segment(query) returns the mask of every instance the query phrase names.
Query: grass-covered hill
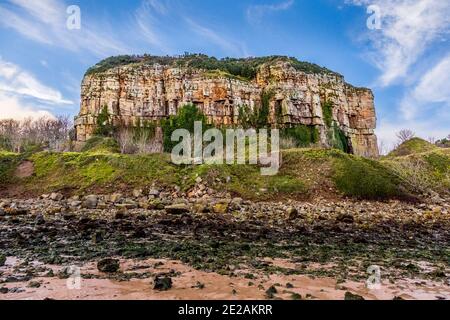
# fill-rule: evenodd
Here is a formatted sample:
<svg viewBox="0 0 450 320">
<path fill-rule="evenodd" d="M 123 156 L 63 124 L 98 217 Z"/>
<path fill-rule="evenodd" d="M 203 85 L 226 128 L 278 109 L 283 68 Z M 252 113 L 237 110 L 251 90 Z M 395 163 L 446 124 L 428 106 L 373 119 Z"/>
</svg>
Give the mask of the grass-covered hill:
<svg viewBox="0 0 450 320">
<path fill-rule="evenodd" d="M 152 65 L 156 64 L 175 67 L 185 67 L 210 71 L 219 71 L 237 77 L 248 80 L 255 79 L 259 67 L 267 63 L 274 63 L 280 61 L 289 62 L 296 70 L 314 74 L 325 73 L 339 75 L 328 69 L 312 63 L 301 61 L 293 57 L 281 56 L 254 57 L 244 58 L 227 58 L 219 59 L 201 54 L 186 54 L 181 56 L 160 56 L 144 55 L 140 56 L 132 55 L 126 55 L 110 57 L 101 61 L 87 71 L 86 75 L 90 75 L 105 72 L 116 67 L 130 65 Z"/>
<path fill-rule="evenodd" d="M 431 190 L 446 197 L 450 192 L 450 150 L 438 148 L 423 152 L 397 157 L 393 155 L 380 160 L 371 160 L 347 154 L 336 150 L 314 149 L 296 149 L 283 151 L 282 157 L 283 161 L 279 174 L 272 177 L 260 175 L 260 167 L 248 165 L 219 165 L 177 166 L 171 163 L 170 156 L 165 154 L 145 155 L 125 155 L 117 153 L 115 145 L 108 141 L 98 141 L 79 153 L 59 153 L 41 152 L 30 154 L 20 154 L 0 152 L 0 194 L 7 195 L 31 196 L 58 191 L 68 194 L 129 192 L 136 188 L 149 188 L 153 185 L 170 188 L 179 188 L 183 191 L 189 191 L 195 184 L 195 180 L 200 177 L 216 190 L 227 191 L 234 196 L 255 200 L 306 199 L 320 195 L 324 197 L 333 198 L 345 196 L 362 199 L 409 199 L 423 195 Z M 32 166 L 32 171 L 26 176 L 19 174 L 24 163 Z"/>
</svg>

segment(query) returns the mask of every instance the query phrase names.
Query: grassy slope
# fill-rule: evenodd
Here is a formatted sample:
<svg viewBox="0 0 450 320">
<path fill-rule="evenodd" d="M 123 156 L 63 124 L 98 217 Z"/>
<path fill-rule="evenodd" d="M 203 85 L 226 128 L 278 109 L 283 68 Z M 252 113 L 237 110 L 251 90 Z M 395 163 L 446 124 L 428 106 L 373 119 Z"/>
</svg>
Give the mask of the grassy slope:
<svg viewBox="0 0 450 320">
<path fill-rule="evenodd" d="M 392 158 L 393 157 L 397 157 L 421 153 L 429 151 L 431 151 L 439 149 L 438 147 L 420 138 L 413 138 L 403 143 L 390 153 L 389 153 L 388 157 Z"/>
<path fill-rule="evenodd" d="M 403 144 L 379 162 L 388 167 L 395 167 L 400 168 L 402 173 L 406 179 L 418 185 L 425 185 L 437 192 L 448 196 L 450 193 L 450 149 L 446 148 L 440 148 L 419 139 L 414 139 Z"/>
<path fill-rule="evenodd" d="M 284 198 L 303 198 L 319 194 L 326 196 L 335 197 L 341 194 L 358 198 L 381 199 L 401 197 L 405 195 L 396 179 L 384 165 L 378 162 L 346 154 L 336 150 L 308 149 L 296 149 L 283 152 L 283 164 L 278 175 L 271 177 L 261 176 L 258 166 L 242 165 L 222 165 L 178 166 L 171 164 L 169 155 L 123 155 L 111 152 L 106 149 L 97 149 L 93 151 L 78 153 L 35 153 L 27 158 L 34 163 L 35 171 L 33 177 L 18 179 L 13 177 L 14 169 L 18 162 L 18 155 L 10 154 L 0 154 L 0 177 L 9 183 L 3 183 L 3 190 L 15 187 L 23 192 L 37 195 L 53 191 L 66 191 L 71 193 L 129 191 L 137 187 L 148 187 L 153 184 L 165 186 L 177 186 L 186 191 L 195 184 L 195 180 L 199 175 L 217 190 L 226 190 L 236 196 L 257 200 L 276 200 Z"/>
</svg>

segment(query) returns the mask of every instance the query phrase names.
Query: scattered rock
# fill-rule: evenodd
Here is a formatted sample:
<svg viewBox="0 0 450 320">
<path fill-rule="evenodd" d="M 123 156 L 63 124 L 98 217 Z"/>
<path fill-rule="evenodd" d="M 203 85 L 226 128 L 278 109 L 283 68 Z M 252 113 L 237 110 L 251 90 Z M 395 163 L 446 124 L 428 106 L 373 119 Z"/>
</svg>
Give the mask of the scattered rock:
<svg viewBox="0 0 450 320">
<path fill-rule="evenodd" d="M 215 204 L 214 204 L 212 208 L 214 213 L 219 214 L 223 214 L 227 213 L 229 208 L 230 202 L 229 200 L 224 200 L 220 201 Z"/>
<path fill-rule="evenodd" d="M 344 300 L 365 300 L 362 296 L 355 294 L 352 293 L 348 291 L 345 294 L 345 296 Z"/>
<path fill-rule="evenodd" d="M 39 288 L 41 285 L 41 283 L 37 281 L 31 281 L 30 283 L 29 281 L 28 287 L 31 288 Z"/>
<path fill-rule="evenodd" d="M 119 193 L 114 193 L 116 194 L 112 194 L 109 199 L 111 203 L 117 203 L 121 201 L 123 197 L 123 195 Z"/>
<path fill-rule="evenodd" d="M 0 254 L 0 267 L 4 266 L 6 262 L 6 256 Z"/>
<path fill-rule="evenodd" d="M 98 197 L 95 195 L 90 195 L 86 196 L 82 204 L 82 207 L 88 209 L 95 209 L 97 206 L 98 201 Z"/>
<path fill-rule="evenodd" d="M 165 207 L 166 212 L 170 214 L 181 214 L 188 213 L 190 212 L 189 208 L 186 204 L 180 203 L 181 204 L 176 204 L 168 206 Z"/>
<path fill-rule="evenodd" d="M 36 217 L 35 221 L 36 225 L 41 225 L 45 224 L 46 221 L 45 220 L 44 216 L 42 214 L 38 214 Z"/>
<path fill-rule="evenodd" d="M 166 291 L 171 289 L 172 287 L 172 279 L 169 277 L 156 277 L 154 280 L 154 290 L 162 291 Z"/>
<path fill-rule="evenodd" d="M 155 189 L 151 189 L 149 192 L 149 196 L 158 197 L 160 194 L 159 190 Z"/>
<path fill-rule="evenodd" d="M 132 193 L 133 197 L 138 198 L 142 196 L 143 192 L 143 190 L 141 189 L 134 189 Z"/>
<path fill-rule="evenodd" d="M 354 221 L 354 217 L 352 215 L 348 214 L 341 214 L 335 219 L 339 222 L 345 223 L 348 224 L 352 224 Z"/>
<path fill-rule="evenodd" d="M 273 299 L 275 295 L 276 294 L 278 293 L 277 288 L 276 290 L 275 286 L 271 286 L 265 293 L 266 293 L 266 297 L 270 299 Z"/>
<path fill-rule="evenodd" d="M 51 200 L 56 201 L 60 201 L 65 197 L 60 193 L 51 193 L 50 198 Z"/>
<path fill-rule="evenodd" d="M 99 271 L 106 273 L 114 273 L 118 271 L 120 267 L 120 263 L 119 260 L 115 259 L 107 258 L 101 260 L 97 263 L 97 267 Z"/>
<path fill-rule="evenodd" d="M 0 294 L 7 294 L 9 290 L 7 287 L 1 287 L 0 290 Z"/>
<path fill-rule="evenodd" d="M 286 215 L 288 220 L 294 220 L 298 218 L 299 213 L 297 209 L 293 207 L 289 207 L 286 211 Z"/>
</svg>

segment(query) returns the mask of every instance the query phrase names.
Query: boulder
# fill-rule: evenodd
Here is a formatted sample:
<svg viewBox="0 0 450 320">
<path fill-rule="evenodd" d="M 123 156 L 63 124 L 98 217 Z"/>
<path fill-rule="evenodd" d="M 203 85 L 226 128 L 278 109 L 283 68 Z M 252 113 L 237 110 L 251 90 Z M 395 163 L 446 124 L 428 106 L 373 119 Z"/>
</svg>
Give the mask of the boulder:
<svg viewBox="0 0 450 320">
<path fill-rule="evenodd" d="M 120 268 L 120 264 L 119 260 L 115 259 L 107 258 L 101 260 L 97 263 L 97 267 L 99 271 L 106 273 L 113 273 L 117 272 Z"/>
<path fill-rule="evenodd" d="M 82 204 L 82 207 L 88 209 L 95 209 L 97 206 L 98 201 L 98 197 L 95 195 L 90 195 L 86 196 Z"/>
<path fill-rule="evenodd" d="M 190 211 L 189 206 L 183 203 L 178 203 L 180 204 L 175 204 L 168 206 L 165 207 L 166 212 L 170 214 L 180 214 L 189 213 Z"/>
<path fill-rule="evenodd" d="M 172 284 L 172 279 L 169 277 L 156 277 L 154 280 L 154 290 L 162 291 L 166 291 L 172 288 L 173 282 Z"/>
<path fill-rule="evenodd" d="M 355 294 L 352 293 L 348 291 L 345 294 L 345 298 L 343 299 L 348 300 L 365 300 L 362 296 Z"/>
<path fill-rule="evenodd" d="M 65 197 L 60 193 L 51 193 L 50 198 L 51 200 L 56 201 L 60 201 Z"/>
</svg>

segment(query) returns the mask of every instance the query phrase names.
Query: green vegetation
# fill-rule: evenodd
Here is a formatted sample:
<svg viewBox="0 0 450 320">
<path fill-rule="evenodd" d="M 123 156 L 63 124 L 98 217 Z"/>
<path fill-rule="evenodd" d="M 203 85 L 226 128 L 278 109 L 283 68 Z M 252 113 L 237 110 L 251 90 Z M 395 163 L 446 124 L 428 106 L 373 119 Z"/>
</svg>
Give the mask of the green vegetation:
<svg viewBox="0 0 450 320">
<path fill-rule="evenodd" d="M 333 106 L 332 102 L 328 101 L 326 101 L 326 102 L 322 104 L 322 109 L 324 121 L 327 127 L 330 128 L 332 127 L 333 121 L 333 113 L 332 115 Z"/>
<path fill-rule="evenodd" d="M 339 126 L 335 123 L 334 122 L 332 128 L 329 129 L 328 134 L 328 138 L 330 142 L 331 147 L 344 152 L 349 153 L 351 152 L 347 136 L 345 134 L 342 129 L 338 127 Z"/>
<path fill-rule="evenodd" d="M 312 63 L 304 62 L 300 61 L 293 57 L 281 56 L 255 57 L 235 59 L 237 58 L 227 58 L 219 59 L 201 54 L 186 54 L 182 56 L 165 56 L 165 57 L 146 55 L 140 56 L 134 56 L 125 55 L 107 58 L 91 68 L 87 71 L 86 75 L 90 75 L 105 72 L 113 68 L 132 64 L 141 65 L 150 65 L 157 64 L 171 66 L 185 67 L 210 71 L 220 71 L 227 75 L 233 76 L 241 79 L 250 80 L 255 79 L 258 70 L 263 64 L 270 63 L 274 63 L 281 61 L 290 63 L 296 70 L 314 74 L 325 73 L 339 75 L 325 68 Z"/>
<path fill-rule="evenodd" d="M 118 144 L 113 138 L 98 136 L 94 136 L 87 141 L 83 147 L 81 151 L 83 152 L 110 153 L 117 153 L 119 152 L 119 148 Z"/>
<path fill-rule="evenodd" d="M 432 190 L 441 194 L 450 194 L 450 149 L 434 147 L 430 144 L 425 143 L 425 141 L 418 139 L 413 139 L 412 143 L 404 143 L 399 149 L 395 150 L 388 156 L 381 160 L 384 165 L 392 169 L 395 174 L 410 191 L 414 193 L 426 193 Z M 392 156 L 392 154 L 396 154 L 399 150 L 408 154 L 403 156 Z M 414 147 L 421 152 L 409 154 Z M 428 151 L 421 151 L 431 149 Z"/>
<path fill-rule="evenodd" d="M 14 170 L 16 167 L 19 159 L 19 155 L 14 153 L 3 151 L 0 150 L 0 186 L 7 183 L 11 182 Z"/>
<path fill-rule="evenodd" d="M 113 124 L 111 115 L 109 113 L 108 108 L 105 104 L 100 112 L 97 118 L 95 133 L 96 135 L 108 137 L 113 135 L 115 128 Z"/>
<path fill-rule="evenodd" d="M 194 123 L 198 121 L 202 122 L 202 127 L 204 131 L 208 130 L 210 126 L 207 123 L 206 118 L 196 106 L 192 105 L 186 105 L 179 109 L 176 116 L 171 116 L 167 119 L 162 120 L 161 125 L 163 130 L 164 138 L 163 136 L 164 151 L 170 153 L 172 150 L 179 142 L 174 142 L 171 140 L 172 134 L 175 130 L 180 129 L 184 129 L 188 130 L 191 135 L 194 133 Z"/>
<path fill-rule="evenodd" d="M 297 125 L 297 126 L 281 129 L 281 138 L 292 138 L 297 147 L 308 147 L 313 144 L 317 143 L 319 140 L 319 134 L 318 130 L 315 126 Z"/>
<path fill-rule="evenodd" d="M 169 155 L 120 155 L 114 139 L 96 136 L 87 142 L 83 153 L 60 153 L 42 152 L 31 154 L 19 154 L 0 152 L 0 182 L 5 186 L 10 185 L 25 192 L 40 194 L 46 192 L 69 190 L 80 193 L 92 190 L 96 192 L 114 192 L 120 190 L 126 192 L 134 188 L 142 188 L 154 184 L 171 187 L 179 186 L 185 192 L 195 185 L 196 178 L 201 177 L 208 185 L 217 190 L 227 191 L 236 196 L 256 200 L 264 200 L 288 198 L 305 198 L 319 191 L 337 195 L 366 199 L 382 199 L 403 198 L 422 194 L 423 190 L 429 188 L 441 193 L 450 193 L 450 149 L 439 149 L 424 153 L 400 157 L 390 157 L 375 161 L 347 154 L 339 150 L 317 149 L 295 149 L 284 151 L 282 165 L 277 176 L 262 176 L 258 166 L 250 165 L 195 165 L 177 166 L 171 163 Z M 33 161 L 35 172 L 30 178 L 14 179 L 15 168 L 24 159 Z M 192 120 L 191 115 L 198 115 L 192 106 L 181 113 L 173 122 Z M 312 137 L 312 133 L 306 128 L 291 128 L 301 141 Z"/>
<path fill-rule="evenodd" d="M 375 161 L 360 157 L 352 156 L 342 153 L 336 153 L 334 167 L 334 174 L 333 179 L 336 185 L 337 189 L 345 195 L 365 199 L 386 199 L 406 196 L 405 192 L 401 189 L 401 185 L 393 173 L 385 166 Z"/>
<path fill-rule="evenodd" d="M 425 152 L 433 150 L 437 148 L 436 146 L 422 139 L 418 138 L 413 138 L 403 143 L 394 150 L 387 156 L 389 157 L 393 157 L 404 156 L 412 154 Z"/>
</svg>

